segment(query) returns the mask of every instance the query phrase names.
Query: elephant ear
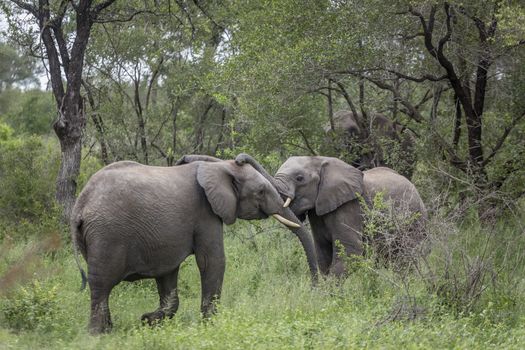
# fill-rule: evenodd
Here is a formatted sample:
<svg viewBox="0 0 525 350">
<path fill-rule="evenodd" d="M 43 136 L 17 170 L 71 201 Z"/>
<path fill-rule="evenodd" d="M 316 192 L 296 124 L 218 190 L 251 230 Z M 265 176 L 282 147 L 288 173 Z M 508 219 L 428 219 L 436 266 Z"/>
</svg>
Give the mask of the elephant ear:
<svg viewBox="0 0 525 350">
<path fill-rule="evenodd" d="M 220 217 L 225 224 L 233 224 L 236 220 L 237 204 L 238 200 L 233 183 L 234 179 L 233 175 L 229 166 L 226 162 L 204 162 L 197 168 L 197 180 L 200 186 L 204 189 L 205 193 L 214 213 Z"/>
<path fill-rule="evenodd" d="M 320 179 L 315 206 L 317 215 L 321 216 L 333 211 L 343 204 L 357 198 L 357 194 L 363 194 L 363 173 L 354 167 L 336 158 L 326 158 L 321 164 Z"/>
</svg>

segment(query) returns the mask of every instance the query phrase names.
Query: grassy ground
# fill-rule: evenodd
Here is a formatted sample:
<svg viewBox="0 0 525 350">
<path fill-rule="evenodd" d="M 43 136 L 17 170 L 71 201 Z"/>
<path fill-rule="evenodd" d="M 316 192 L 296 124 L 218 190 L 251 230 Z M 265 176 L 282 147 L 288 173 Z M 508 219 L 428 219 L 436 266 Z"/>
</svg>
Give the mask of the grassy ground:
<svg viewBox="0 0 525 350">
<path fill-rule="evenodd" d="M 512 273 L 513 293 L 497 293 L 498 288 L 509 288 L 510 283 L 490 285 L 476 307 L 466 314 L 446 304 L 420 281 L 417 274 L 400 277 L 388 269 L 378 269 L 366 261 L 352 276 L 339 284 L 332 280 L 324 280 L 314 289 L 310 285 L 306 263 L 298 241 L 287 231 L 266 222 L 257 224 L 242 223 L 226 228 L 227 266 L 219 313 L 209 321 L 203 322 L 199 314 L 200 292 L 199 276 L 193 257 L 189 257 L 182 267 L 179 280 L 181 306 L 175 317 L 153 328 L 141 325 L 139 319 L 142 313 L 156 309 L 158 300 L 154 281 L 123 282 L 112 291 L 110 302 L 114 328 L 110 335 L 90 336 L 86 329 L 89 312 L 89 292 L 79 292 L 80 279 L 68 244 L 57 252 L 44 255 L 34 273 L 21 287 L 14 287 L 0 300 L 0 349 L 34 349 L 38 348 L 61 349 L 192 349 L 196 348 L 219 349 L 282 349 L 313 348 L 317 349 L 388 348 L 402 349 L 423 348 L 507 348 L 522 349 L 525 343 L 525 327 L 523 266 Z M 17 243 L 0 253 L 0 277 L 22 258 L 27 260 L 27 249 L 33 243 Z"/>
</svg>

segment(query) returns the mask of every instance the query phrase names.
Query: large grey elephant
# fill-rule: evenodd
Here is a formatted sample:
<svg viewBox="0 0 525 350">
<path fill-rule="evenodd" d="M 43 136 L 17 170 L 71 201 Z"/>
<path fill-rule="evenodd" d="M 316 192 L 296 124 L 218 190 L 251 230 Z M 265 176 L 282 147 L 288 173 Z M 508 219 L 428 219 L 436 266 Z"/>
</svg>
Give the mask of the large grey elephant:
<svg viewBox="0 0 525 350">
<path fill-rule="evenodd" d="M 333 117 L 334 128 L 336 132 L 342 132 L 343 140 L 343 146 L 352 154 L 357 156 L 352 164 L 361 169 L 368 169 L 379 166 L 383 166 L 396 167 L 404 176 L 411 177 L 415 163 L 415 141 L 413 133 L 402 125 L 392 121 L 384 115 L 376 113 L 369 113 L 367 121 L 360 112 L 356 114 L 347 110 L 342 110 L 335 113 Z M 326 133 L 331 133 L 331 126 L 329 122 L 323 127 Z"/>
<path fill-rule="evenodd" d="M 220 296 L 225 264 L 223 241 L 223 223 L 232 224 L 239 218 L 248 220 L 265 218 L 271 215 L 291 229 L 300 238 L 306 253 L 313 279 L 315 280 L 317 271 L 315 249 L 309 232 L 303 228 L 290 210 L 283 207 L 283 201 L 276 190 L 262 175 L 249 165 L 242 166 L 231 161 L 197 161 L 173 167 L 146 166 L 132 161 L 117 162 L 105 167 L 92 176 L 78 198 L 72 214 L 71 224 L 74 247 L 79 249 L 86 261 L 88 268 L 87 280 L 91 293 L 91 314 L 89 328 L 92 333 L 108 332 L 111 328 L 108 300 L 112 288 L 122 280 L 129 281 L 146 278 L 155 278 L 160 299 L 159 309 L 142 315 L 142 320 L 151 323 L 174 315 L 178 308 L 177 279 L 180 264 L 190 255 L 194 254 L 200 272 L 202 293 L 201 310 L 205 318 L 214 312 L 214 303 Z"/>
<path fill-rule="evenodd" d="M 426 219 L 426 209 L 414 185 L 406 178 L 389 168 L 379 167 L 363 172 L 337 158 L 317 156 L 302 156 L 289 158 L 278 170 L 275 177 L 271 177 L 257 161 L 247 154 L 241 154 L 235 159 L 238 164 L 250 163 L 272 183 L 286 200 L 284 205 L 289 207 L 302 221 L 308 216 L 312 228 L 320 272 L 324 274 L 331 273 L 341 277 L 345 271 L 343 259 L 337 247 L 339 243 L 344 247 L 346 255 L 363 254 L 363 209 L 360 205 L 359 196 L 370 202 L 378 192 L 382 192 L 394 210 L 408 210 L 414 220 L 408 228 L 414 244 L 422 239 L 421 227 Z"/>
</svg>

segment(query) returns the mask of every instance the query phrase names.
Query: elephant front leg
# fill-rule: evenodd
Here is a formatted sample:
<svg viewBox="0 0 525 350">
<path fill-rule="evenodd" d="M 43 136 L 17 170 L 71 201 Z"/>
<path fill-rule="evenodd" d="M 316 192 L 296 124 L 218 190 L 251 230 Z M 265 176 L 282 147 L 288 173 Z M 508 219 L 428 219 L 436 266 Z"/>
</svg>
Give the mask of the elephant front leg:
<svg viewBox="0 0 525 350">
<path fill-rule="evenodd" d="M 172 273 L 156 279 L 158 293 L 159 293 L 160 304 L 158 309 L 152 312 L 143 314 L 141 317 L 141 322 L 147 322 L 150 326 L 156 324 L 166 317 L 171 318 L 177 312 L 179 305 L 177 286 L 179 266 Z"/>
<path fill-rule="evenodd" d="M 221 239 L 216 241 L 212 240 L 207 242 L 203 242 L 202 246 L 197 246 L 195 252 L 197 264 L 200 272 L 201 278 L 202 299 L 201 304 L 201 311 L 204 318 L 207 318 L 214 314 L 216 310 L 216 303 L 219 302 L 225 269 L 225 257 L 221 233 Z"/>
</svg>

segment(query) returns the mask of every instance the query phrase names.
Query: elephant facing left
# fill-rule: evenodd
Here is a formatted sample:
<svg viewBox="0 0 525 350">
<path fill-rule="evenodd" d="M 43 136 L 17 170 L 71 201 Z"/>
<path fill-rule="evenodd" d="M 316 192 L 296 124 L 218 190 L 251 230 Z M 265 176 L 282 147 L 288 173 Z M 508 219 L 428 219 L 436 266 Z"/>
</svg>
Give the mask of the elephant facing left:
<svg viewBox="0 0 525 350">
<path fill-rule="evenodd" d="M 190 255 L 194 254 L 200 272 L 202 293 L 201 312 L 206 317 L 214 312 L 214 302 L 220 298 L 225 266 L 225 256 L 223 242 L 223 223 L 232 224 L 238 219 L 261 219 L 272 215 L 292 230 L 301 227 L 293 214 L 285 218 L 287 211 L 283 207 L 283 201 L 273 186 L 250 165 L 239 166 L 233 161 L 198 161 L 174 167 L 148 166 L 129 161 L 122 161 L 106 166 L 91 177 L 76 202 L 71 219 L 73 246 L 80 251 L 87 263 L 88 269 L 87 279 L 91 295 L 91 312 L 89 329 L 92 334 L 109 332 L 112 326 L 108 301 L 111 290 L 121 281 L 132 281 L 145 278 L 155 278 L 160 299 L 160 305 L 157 310 L 143 315 L 141 319 L 151 324 L 166 317 L 172 317 L 178 309 L 177 281 L 180 264 Z M 315 264 L 315 249 L 312 242 L 308 242 L 305 246 L 308 261 Z M 296 235 L 309 234 L 305 229 Z"/>
</svg>

